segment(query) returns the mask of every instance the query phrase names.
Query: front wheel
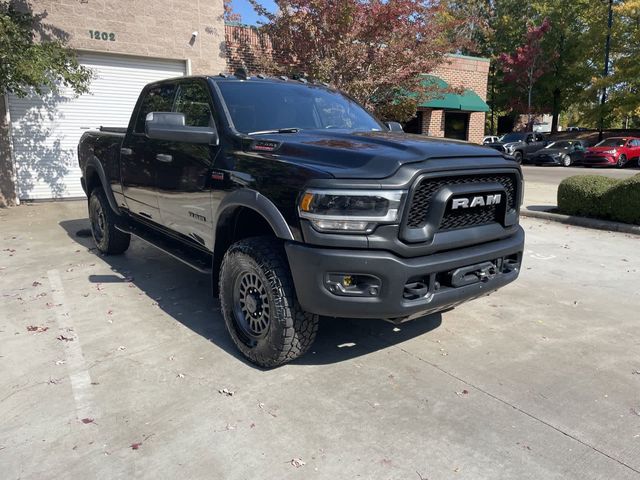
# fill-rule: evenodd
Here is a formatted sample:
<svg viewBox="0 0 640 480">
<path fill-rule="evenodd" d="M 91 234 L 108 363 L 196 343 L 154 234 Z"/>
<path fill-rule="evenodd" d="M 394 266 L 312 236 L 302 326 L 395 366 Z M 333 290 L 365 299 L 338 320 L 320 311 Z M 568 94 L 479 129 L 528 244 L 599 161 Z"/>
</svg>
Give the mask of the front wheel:
<svg viewBox="0 0 640 480">
<path fill-rule="evenodd" d="M 104 192 L 101 188 L 96 188 L 91 191 L 89 199 L 88 205 L 92 236 L 99 251 L 105 254 L 120 254 L 126 251 L 130 244 L 130 234 L 122 232 L 116 229 L 116 215 L 111 208 Z"/>
<path fill-rule="evenodd" d="M 623 154 L 621 155 L 620 155 L 616 164 L 616 167 L 619 168 L 623 168 L 625 165 L 627 161 L 627 159 L 625 155 Z"/>
<path fill-rule="evenodd" d="M 514 158 L 518 164 L 522 164 L 523 159 L 523 155 L 522 152 L 516 151 L 513 156 L 514 156 Z"/>
<path fill-rule="evenodd" d="M 568 155 L 563 155 L 562 159 L 561 157 L 561 162 L 562 166 L 567 167 L 571 166 L 571 157 Z"/>
<path fill-rule="evenodd" d="M 239 241 L 231 246 L 224 256 L 220 270 L 219 291 L 221 309 L 227 329 L 235 345 L 248 360 L 259 366 L 269 368 L 287 363 L 303 355 L 310 347 L 315 339 L 318 327 L 319 317 L 302 310 L 297 300 L 286 256 L 281 242 L 269 237 L 256 237 Z"/>
</svg>

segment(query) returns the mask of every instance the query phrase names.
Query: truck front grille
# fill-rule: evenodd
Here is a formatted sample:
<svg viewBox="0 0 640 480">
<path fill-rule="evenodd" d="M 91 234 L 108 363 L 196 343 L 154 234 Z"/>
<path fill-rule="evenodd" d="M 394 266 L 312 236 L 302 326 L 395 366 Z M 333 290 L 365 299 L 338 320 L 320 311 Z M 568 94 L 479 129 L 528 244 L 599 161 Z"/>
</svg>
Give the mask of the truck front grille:
<svg viewBox="0 0 640 480">
<path fill-rule="evenodd" d="M 407 228 L 422 228 L 426 225 L 430 207 L 434 196 L 439 190 L 447 186 L 465 184 L 490 183 L 498 183 L 505 187 L 507 211 L 516 209 L 517 197 L 516 189 L 517 181 L 514 174 L 486 174 L 470 175 L 439 177 L 424 177 L 418 180 L 418 184 L 414 190 L 407 219 Z M 440 222 L 438 230 L 448 230 L 488 224 L 500 221 L 498 217 L 500 209 L 494 205 L 467 210 L 446 211 Z"/>
</svg>

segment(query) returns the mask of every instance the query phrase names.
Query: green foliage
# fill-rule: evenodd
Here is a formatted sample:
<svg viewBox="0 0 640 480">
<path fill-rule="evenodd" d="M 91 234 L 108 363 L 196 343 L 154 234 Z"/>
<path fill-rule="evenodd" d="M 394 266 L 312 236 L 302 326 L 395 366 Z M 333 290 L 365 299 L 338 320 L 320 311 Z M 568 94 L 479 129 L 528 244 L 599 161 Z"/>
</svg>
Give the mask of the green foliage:
<svg viewBox="0 0 640 480">
<path fill-rule="evenodd" d="M 79 94 L 87 92 L 92 74 L 90 70 L 80 65 L 74 53 L 65 46 L 66 34 L 42 22 L 46 14 L 35 15 L 30 11 L 17 10 L 12 2 L 2 1 L 0 5 L 0 94 L 13 93 L 19 96 L 26 96 L 32 88 L 38 95 L 50 91 L 57 92 L 61 85 L 69 87 Z"/>
<path fill-rule="evenodd" d="M 604 203 L 609 206 L 609 217 L 614 220 L 617 220 L 622 222 L 640 224 L 640 173 L 634 176 L 618 182 L 606 192 L 603 198 Z"/>
<path fill-rule="evenodd" d="M 625 180 L 617 180 L 612 178 L 592 175 L 575 176 L 563 180 L 559 186 L 557 199 L 560 212 L 569 215 L 577 215 L 631 223 L 640 224 L 640 173 Z"/>
</svg>

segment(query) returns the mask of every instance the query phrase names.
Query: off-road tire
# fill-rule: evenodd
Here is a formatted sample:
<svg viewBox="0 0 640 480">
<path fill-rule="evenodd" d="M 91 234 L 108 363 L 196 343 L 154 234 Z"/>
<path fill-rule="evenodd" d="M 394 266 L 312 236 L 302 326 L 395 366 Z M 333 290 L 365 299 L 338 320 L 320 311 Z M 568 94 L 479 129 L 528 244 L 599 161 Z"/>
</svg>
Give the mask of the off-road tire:
<svg viewBox="0 0 640 480">
<path fill-rule="evenodd" d="M 242 240 L 232 245 L 224 255 L 220 271 L 219 294 L 221 309 L 227 329 L 233 341 L 242 354 L 251 362 L 261 367 L 270 368 L 285 364 L 303 355 L 314 342 L 318 328 L 319 316 L 303 311 L 296 298 L 293 282 L 282 242 L 270 237 L 254 237 Z M 253 329 L 247 334 L 248 313 L 240 311 L 242 303 L 238 303 L 238 290 L 244 288 L 239 285 L 245 276 L 249 276 L 264 286 L 264 295 L 268 302 L 268 322 L 260 339 L 252 336 Z"/>
<path fill-rule="evenodd" d="M 121 254 L 129 248 L 131 235 L 116 229 L 116 215 L 109 204 L 105 194 L 102 188 L 96 188 L 91 191 L 88 202 L 89 217 L 91 225 L 91 230 L 94 241 L 99 251 L 105 254 L 110 255 Z"/>
</svg>

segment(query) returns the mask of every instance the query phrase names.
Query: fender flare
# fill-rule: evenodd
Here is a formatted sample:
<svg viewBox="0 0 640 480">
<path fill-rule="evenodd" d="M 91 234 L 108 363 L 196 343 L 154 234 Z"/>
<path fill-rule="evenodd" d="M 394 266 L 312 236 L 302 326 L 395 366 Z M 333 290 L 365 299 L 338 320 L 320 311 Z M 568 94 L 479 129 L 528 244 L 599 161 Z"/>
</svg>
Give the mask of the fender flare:
<svg viewBox="0 0 640 480">
<path fill-rule="evenodd" d="M 237 207 L 243 207 L 251 209 L 260 214 L 268 223 L 278 238 L 286 240 L 295 240 L 292 232 L 288 224 L 283 216 L 276 206 L 266 197 L 255 190 L 247 189 L 241 189 L 228 194 L 220 203 L 215 216 L 214 226 L 217 230 L 221 220 L 229 213 Z"/>
<path fill-rule="evenodd" d="M 92 168 L 97 174 L 108 201 L 111 208 L 117 215 L 121 215 L 121 213 L 109 184 L 103 167 L 100 161 L 95 156 L 91 156 L 87 161 L 84 172 L 85 178 L 84 180 L 86 185 L 87 180 L 86 176 Z"/>
</svg>

